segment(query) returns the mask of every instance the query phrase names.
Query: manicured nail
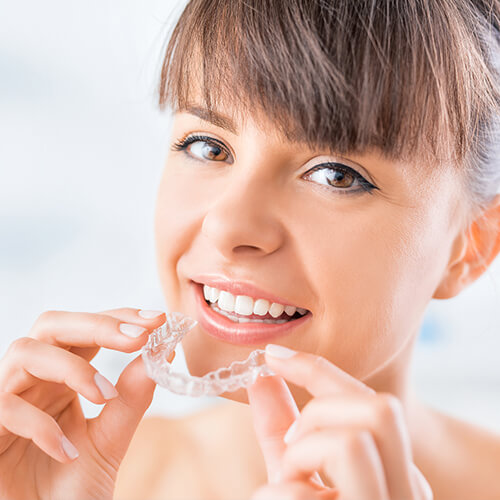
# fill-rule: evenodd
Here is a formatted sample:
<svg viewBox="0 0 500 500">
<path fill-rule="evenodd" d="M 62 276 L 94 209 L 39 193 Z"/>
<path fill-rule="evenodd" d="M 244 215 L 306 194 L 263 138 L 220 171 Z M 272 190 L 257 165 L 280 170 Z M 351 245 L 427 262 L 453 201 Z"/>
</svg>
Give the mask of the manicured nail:
<svg viewBox="0 0 500 500">
<path fill-rule="evenodd" d="M 286 444 L 288 444 L 293 436 L 294 433 L 297 427 L 298 421 L 296 420 L 295 422 L 291 424 L 291 425 L 287 431 L 283 439 Z"/>
<path fill-rule="evenodd" d="M 111 382 L 99 373 L 97 371 L 94 376 L 95 382 L 102 395 L 106 399 L 112 399 L 118 396 L 118 392 Z"/>
<path fill-rule="evenodd" d="M 122 323 L 119 328 L 121 332 L 130 337 L 136 338 L 146 331 L 146 328 L 141 327 L 137 325 Z"/>
<path fill-rule="evenodd" d="M 290 358 L 296 354 L 297 352 L 286 347 L 279 345 L 271 344 L 267 344 L 265 350 L 266 354 L 277 358 L 286 359 Z"/>
<path fill-rule="evenodd" d="M 66 455 L 72 460 L 78 457 L 79 453 L 75 446 L 64 436 L 63 436 L 61 440 L 62 447 Z"/>
<path fill-rule="evenodd" d="M 149 319 L 155 318 L 165 313 L 161 312 L 163 311 L 147 310 L 140 310 L 138 313 L 142 318 Z"/>
</svg>

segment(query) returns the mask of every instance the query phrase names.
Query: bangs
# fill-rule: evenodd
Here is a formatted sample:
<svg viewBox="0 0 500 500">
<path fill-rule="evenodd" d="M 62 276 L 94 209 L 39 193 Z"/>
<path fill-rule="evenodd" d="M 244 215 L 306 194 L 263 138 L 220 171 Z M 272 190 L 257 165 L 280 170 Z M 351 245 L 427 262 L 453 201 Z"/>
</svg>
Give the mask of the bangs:
<svg viewBox="0 0 500 500">
<path fill-rule="evenodd" d="M 191 0 L 182 13 L 168 41 L 162 66 L 159 93 L 159 108 L 169 107 L 174 111 L 184 110 L 194 104 L 205 106 L 209 114 L 220 109 L 229 110 L 231 118 L 244 123 L 246 116 L 273 126 L 278 134 L 292 142 L 302 143 L 313 149 L 325 149 L 342 154 L 360 153 L 374 148 L 389 159 L 410 162 L 461 162 L 472 145 L 473 132 L 498 108 L 498 96 L 493 77 L 485 64 L 480 44 L 467 24 L 468 17 L 478 24 L 480 16 L 474 10 L 463 11 L 465 3 L 452 0 L 398 2 L 394 0 L 335 1 L 307 0 L 274 1 L 264 0 Z"/>
</svg>

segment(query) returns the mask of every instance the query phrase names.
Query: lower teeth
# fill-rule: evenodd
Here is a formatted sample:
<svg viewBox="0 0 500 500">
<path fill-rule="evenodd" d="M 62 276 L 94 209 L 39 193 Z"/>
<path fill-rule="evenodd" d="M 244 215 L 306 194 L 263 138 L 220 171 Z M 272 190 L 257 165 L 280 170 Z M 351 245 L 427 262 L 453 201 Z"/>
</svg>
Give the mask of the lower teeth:
<svg viewBox="0 0 500 500">
<path fill-rule="evenodd" d="M 242 318 L 231 314 L 227 312 L 222 310 L 216 306 L 213 303 L 209 305 L 213 310 L 220 314 L 225 316 L 235 322 L 241 323 L 252 322 L 260 323 L 275 324 L 280 324 L 288 322 L 289 320 L 282 319 L 280 320 L 264 319 L 260 320 L 258 319 Z"/>
</svg>

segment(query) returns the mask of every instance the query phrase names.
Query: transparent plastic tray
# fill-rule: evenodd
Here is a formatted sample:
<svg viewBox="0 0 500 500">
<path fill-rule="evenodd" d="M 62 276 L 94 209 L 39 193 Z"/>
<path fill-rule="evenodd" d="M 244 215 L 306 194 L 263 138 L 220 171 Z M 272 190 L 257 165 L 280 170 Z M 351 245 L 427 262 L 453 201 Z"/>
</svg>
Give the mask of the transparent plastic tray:
<svg viewBox="0 0 500 500">
<path fill-rule="evenodd" d="M 141 352 L 148 376 L 158 384 L 174 393 L 194 397 L 206 395 L 211 396 L 216 396 L 226 392 L 232 392 L 240 388 L 246 387 L 254 383 L 257 377 L 276 375 L 265 362 L 265 351 L 260 349 L 254 350 L 245 361 L 235 361 L 227 367 L 223 367 L 199 377 L 171 371 L 171 364 L 166 360 L 182 338 L 199 322 L 178 312 L 166 313 L 166 322 L 151 333 Z"/>
</svg>

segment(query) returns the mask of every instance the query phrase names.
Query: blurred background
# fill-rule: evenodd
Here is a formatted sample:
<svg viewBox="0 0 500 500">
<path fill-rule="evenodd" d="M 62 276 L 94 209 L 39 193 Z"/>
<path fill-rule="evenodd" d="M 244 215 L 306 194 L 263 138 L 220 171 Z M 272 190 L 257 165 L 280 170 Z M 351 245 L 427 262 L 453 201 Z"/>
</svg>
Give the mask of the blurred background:
<svg viewBox="0 0 500 500">
<path fill-rule="evenodd" d="M 170 117 L 157 109 L 155 93 L 166 35 L 186 3 L 173 0 L 88 0 L 83 2 L 20 0 L 13 2 L 0 0 L 0 317 L 0 357 L 15 338 L 26 335 L 40 313 L 49 309 L 93 312 L 126 306 L 167 311 L 156 272 L 153 225 L 156 191 L 169 145 Z M 487 273 L 455 299 L 430 303 L 416 349 L 411 371 L 420 396 L 430 404 L 446 412 L 500 432 L 500 257 Z M 149 414 L 162 414 L 175 419 L 224 402 L 222 398 L 194 398 L 172 394 L 158 387 Z M 136 355 L 102 350 L 91 363 L 114 383 L 127 363 Z M 180 345 L 173 365 L 176 371 L 187 371 Z M 102 408 L 81 398 L 86 415 L 95 416 Z"/>
</svg>

